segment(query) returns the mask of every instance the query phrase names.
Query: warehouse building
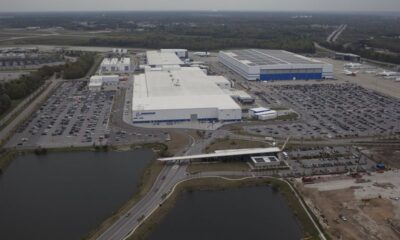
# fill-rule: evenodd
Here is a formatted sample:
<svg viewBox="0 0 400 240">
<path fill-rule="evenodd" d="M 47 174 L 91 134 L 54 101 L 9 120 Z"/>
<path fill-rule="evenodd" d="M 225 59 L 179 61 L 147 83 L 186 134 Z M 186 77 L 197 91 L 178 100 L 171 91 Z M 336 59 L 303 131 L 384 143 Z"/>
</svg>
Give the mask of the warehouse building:
<svg viewBox="0 0 400 240">
<path fill-rule="evenodd" d="M 296 54 L 282 50 L 245 49 L 247 50 L 242 50 L 220 51 L 219 56 L 219 61 L 223 64 L 239 74 L 247 80 L 260 80 L 264 81 L 277 80 L 306 80 L 330 78 L 333 78 L 333 66 L 330 64 Z"/>
<path fill-rule="evenodd" d="M 241 121 L 241 109 L 229 95 L 225 93 L 215 82 L 215 79 L 208 76 L 200 69 L 195 67 L 181 67 L 181 68 L 168 70 L 156 68 L 150 68 L 146 69 L 144 74 L 136 75 L 134 79 L 132 106 L 132 119 L 133 123 L 167 123 L 171 125 L 182 122 L 196 122 L 205 123 L 224 122 Z"/>
<path fill-rule="evenodd" d="M 335 59 L 338 60 L 348 61 L 355 62 L 361 62 L 361 57 L 358 55 L 350 53 L 335 53 Z"/>
<path fill-rule="evenodd" d="M 184 63 L 178 56 L 175 52 L 171 51 L 165 51 L 167 50 L 161 51 L 157 51 L 153 50 L 155 51 L 148 51 L 146 52 L 147 64 L 149 66 L 152 68 L 156 68 L 169 67 L 180 66 L 184 64 Z"/>
<path fill-rule="evenodd" d="M 113 91 L 118 89 L 119 81 L 119 76 L 117 75 L 96 75 L 91 77 L 89 82 L 88 87 L 90 91 L 99 91 L 103 90 L 108 91 Z"/>
<path fill-rule="evenodd" d="M 261 120 L 265 120 L 274 119 L 277 117 L 277 111 L 266 108 L 260 107 L 256 108 L 249 109 L 249 116 L 255 119 Z"/>
<path fill-rule="evenodd" d="M 176 54 L 179 58 L 183 60 L 188 58 L 188 50 L 186 49 L 161 49 L 160 52 L 163 53 L 172 53 Z"/>
<path fill-rule="evenodd" d="M 100 74 L 125 74 L 130 73 L 131 69 L 131 63 L 130 58 L 104 58 L 100 66 L 99 71 Z"/>
</svg>

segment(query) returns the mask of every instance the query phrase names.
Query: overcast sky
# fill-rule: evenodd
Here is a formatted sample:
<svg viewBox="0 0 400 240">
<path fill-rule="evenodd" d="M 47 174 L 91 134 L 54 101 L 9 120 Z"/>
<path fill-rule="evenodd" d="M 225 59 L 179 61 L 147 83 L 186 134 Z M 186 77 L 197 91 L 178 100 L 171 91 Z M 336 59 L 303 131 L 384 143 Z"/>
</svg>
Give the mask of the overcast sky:
<svg viewBox="0 0 400 240">
<path fill-rule="evenodd" d="M 78 11 L 117 10 L 240 10 L 244 11 L 248 10 L 267 11 L 388 11 L 395 12 L 400 11 L 400 0 L 0 0 L 0 11 Z"/>
</svg>

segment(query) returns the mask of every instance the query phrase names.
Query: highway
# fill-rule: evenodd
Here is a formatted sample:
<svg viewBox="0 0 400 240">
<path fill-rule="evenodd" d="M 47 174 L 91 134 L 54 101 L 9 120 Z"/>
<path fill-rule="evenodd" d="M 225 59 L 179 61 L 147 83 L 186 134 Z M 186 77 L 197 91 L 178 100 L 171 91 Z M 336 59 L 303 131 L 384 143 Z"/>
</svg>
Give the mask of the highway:
<svg viewBox="0 0 400 240">
<path fill-rule="evenodd" d="M 168 196 L 176 185 L 177 183 L 189 178 L 186 171 L 186 165 L 172 164 L 174 165 L 165 165 L 149 192 L 136 204 L 123 215 L 110 227 L 97 238 L 100 240 L 125 239 L 129 234 L 134 232 L 139 227 L 141 222 L 151 215 L 159 206 L 163 202 L 164 198 Z M 189 134 L 190 140 L 186 148 L 183 149 L 184 154 L 189 154 L 196 144 L 196 139 Z"/>
<path fill-rule="evenodd" d="M 97 239 L 102 240 L 119 240 L 123 239 L 133 230 L 137 228 L 144 219 L 151 215 L 151 213 L 155 211 L 163 200 L 163 197 L 167 196 L 177 182 L 179 182 L 186 178 L 186 167 L 177 165 L 166 165 L 162 170 L 148 194 L 144 197 L 135 205 L 124 215 L 122 216 L 109 228 Z"/>
<path fill-rule="evenodd" d="M 129 238 L 133 234 L 143 221 L 144 221 L 154 212 L 155 212 L 162 202 L 171 195 L 177 185 L 188 180 L 204 178 L 213 178 L 217 177 L 232 181 L 238 181 L 250 178 L 269 177 L 262 172 L 249 172 L 245 171 L 241 172 L 237 171 L 213 172 L 204 172 L 190 175 L 186 173 L 186 165 L 174 165 L 167 165 L 161 172 L 155 183 L 148 194 L 143 198 L 124 215 L 120 216 L 116 222 L 97 238 L 99 240 L 124 240 Z M 286 181 L 285 181 L 290 187 L 293 192 L 300 202 L 301 205 L 318 231 L 322 240 L 326 239 L 322 231 L 315 221 L 312 219 L 311 215 L 299 196 L 291 185 Z M 232 176 L 239 177 L 235 179 L 231 179 Z"/>
<path fill-rule="evenodd" d="M 326 41 L 330 43 L 335 42 L 336 42 L 336 41 L 340 36 L 343 32 L 344 31 L 346 30 L 347 26 L 346 24 L 343 24 L 341 25 L 334 31 L 328 36 Z"/>
</svg>

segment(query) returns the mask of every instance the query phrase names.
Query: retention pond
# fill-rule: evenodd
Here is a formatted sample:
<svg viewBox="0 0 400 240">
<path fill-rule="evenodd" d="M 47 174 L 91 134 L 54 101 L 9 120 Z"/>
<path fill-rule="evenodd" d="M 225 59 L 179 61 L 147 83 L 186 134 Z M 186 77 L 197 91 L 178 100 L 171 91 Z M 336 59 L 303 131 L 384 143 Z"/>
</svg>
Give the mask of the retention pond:
<svg viewBox="0 0 400 240">
<path fill-rule="evenodd" d="M 205 191 L 183 192 L 177 200 L 176 205 L 160 224 L 154 230 L 150 235 L 150 240 L 161 240 L 165 239 L 184 240 L 188 239 L 195 240 L 218 240 L 222 239 L 237 240 L 249 239 L 256 240 L 274 239 L 285 240 L 297 240 L 302 238 L 303 234 L 299 223 L 283 197 L 279 192 L 274 192 L 270 186 L 264 187 L 253 187 L 237 188 L 220 191 Z"/>
<path fill-rule="evenodd" d="M 145 150 L 123 152 L 85 152 L 51 153 L 39 156 L 30 154 L 17 157 L 0 177 L 0 239 L 39 239 L 43 240 L 50 239 L 67 240 L 80 239 L 100 224 L 127 201 L 137 190 L 143 170 L 153 157 L 153 152 Z"/>
</svg>

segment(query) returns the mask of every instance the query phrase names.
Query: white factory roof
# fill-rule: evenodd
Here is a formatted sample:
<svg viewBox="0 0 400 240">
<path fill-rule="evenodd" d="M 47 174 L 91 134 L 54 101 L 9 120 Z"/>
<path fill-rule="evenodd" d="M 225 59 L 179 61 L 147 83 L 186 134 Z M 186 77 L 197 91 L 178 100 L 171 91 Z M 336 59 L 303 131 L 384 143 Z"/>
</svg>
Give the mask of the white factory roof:
<svg viewBox="0 0 400 240">
<path fill-rule="evenodd" d="M 251 98 L 253 97 L 251 96 L 246 92 L 242 90 L 232 89 L 232 88 L 230 89 L 224 89 L 225 92 L 231 96 L 234 97 L 242 99 L 246 99 Z"/>
<path fill-rule="evenodd" d="M 270 111 L 270 109 L 262 107 L 257 107 L 259 108 L 253 108 L 249 110 L 252 111 L 256 113 L 265 112 Z"/>
<path fill-rule="evenodd" d="M 90 81 L 88 85 L 91 86 L 102 86 L 103 81 L 102 76 L 99 76 L 95 75 L 97 76 L 92 76 L 90 79 Z"/>
<path fill-rule="evenodd" d="M 222 150 L 216 151 L 213 153 L 195 155 L 187 156 L 183 156 L 164 158 L 160 158 L 157 160 L 162 161 L 173 161 L 182 160 L 199 159 L 206 158 L 225 157 L 232 156 L 249 155 L 256 154 L 273 153 L 277 153 L 281 151 L 281 149 L 277 147 L 273 147 L 269 148 L 256 148 L 244 149 Z"/>
<path fill-rule="evenodd" d="M 103 65 L 129 65 L 130 63 L 130 58 L 104 58 L 101 64 L 101 65 L 105 66 Z"/>
<path fill-rule="evenodd" d="M 188 50 L 186 49 L 160 49 L 161 52 L 174 52 L 172 53 L 179 52 L 185 52 Z"/>
<path fill-rule="evenodd" d="M 148 51 L 146 52 L 147 60 L 147 64 L 150 65 L 160 66 L 165 65 L 180 65 L 184 64 L 177 55 L 173 52 L 163 51 L 165 52 L 159 51 Z"/>
<path fill-rule="evenodd" d="M 192 67 L 184 68 L 177 70 L 160 70 L 156 71 L 152 70 L 148 70 L 143 74 L 135 76 L 134 82 L 132 106 L 134 110 L 151 110 L 174 109 L 211 108 L 228 109 L 241 109 L 229 95 L 224 93 L 209 76 L 206 75 L 201 69 Z"/>
<path fill-rule="evenodd" d="M 303 56 L 286 51 L 282 50 L 276 50 L 254 49 L 242 49 L 244 50 L 239 50 L 221 51 L 226 55 L 248 66 L 254 66 L 277 65 L 300 64 L 322 64 L 320 61 Z"/>
<path fill-rule="evenodd" d="M 231 84 L 230 81 L 223 76 L 207 76 L 211 79 L 216 83 L 219 84 L 226 84 L 230 85 Z"/>
</svg>

